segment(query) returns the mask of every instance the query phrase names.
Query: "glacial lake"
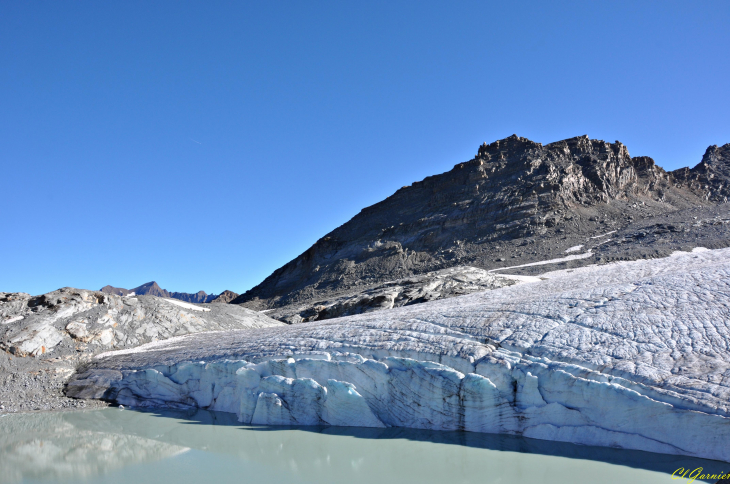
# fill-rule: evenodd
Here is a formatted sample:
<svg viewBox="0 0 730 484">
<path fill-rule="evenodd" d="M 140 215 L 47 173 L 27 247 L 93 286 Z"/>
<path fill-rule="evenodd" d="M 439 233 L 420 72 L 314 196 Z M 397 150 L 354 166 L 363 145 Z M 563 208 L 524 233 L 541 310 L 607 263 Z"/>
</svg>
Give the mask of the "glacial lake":
<svg viewBox="0 0 730 484">
<path fill-rule="evenodd" d="M 398 483 L 441 484 L 464 483 L 537 484 L 604 483 L 608 484 L 689 482 L 671 479 L 672 472 L 680 467 L 716 472 L 730 471 L 730 464 L 661 454 L 582 446 L 506 436 L 460 432 L 440 432 L 403 429 L 367 429 L 324 427 L 279 428 L 241 426 L 232 414 L 205 412 L 162 411 L 146 412 L 109 408 L 98 410 L 52 413 L 0 415 L 0 483 L 34 483 L 67 482 L 140 484 L 165 482 L 176 483 L 360 483 L 379 484 Z"/>
</svg>

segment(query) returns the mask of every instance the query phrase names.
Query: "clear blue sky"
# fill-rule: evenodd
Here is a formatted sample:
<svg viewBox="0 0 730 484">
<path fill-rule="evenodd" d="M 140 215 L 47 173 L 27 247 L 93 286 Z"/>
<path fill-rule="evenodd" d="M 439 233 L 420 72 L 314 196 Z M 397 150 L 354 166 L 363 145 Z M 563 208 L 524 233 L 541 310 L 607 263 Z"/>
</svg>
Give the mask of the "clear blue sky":
<svg viewBox="0 0 730 484">
<path fill-rule="evenodd" d="M 431 2 L 423 1 L 315 2 L 146 2 L 0 2 L 0 291 L 46 292 L 64 286 L 97 289 L 107 284 L 129 288 L 154 279 L 171 291 L 241 292 L 253 286 L 363 208 L 385 198 L 402 186 L 447 169 L 474 156 L 479 144 L 515 134 L 545 143 L 578 135 L 626 143 L 632 155 L 649 155 L 667 169 L 696 164 L 708 145 L 730 143 L 730 1 Z"/>
</svg>

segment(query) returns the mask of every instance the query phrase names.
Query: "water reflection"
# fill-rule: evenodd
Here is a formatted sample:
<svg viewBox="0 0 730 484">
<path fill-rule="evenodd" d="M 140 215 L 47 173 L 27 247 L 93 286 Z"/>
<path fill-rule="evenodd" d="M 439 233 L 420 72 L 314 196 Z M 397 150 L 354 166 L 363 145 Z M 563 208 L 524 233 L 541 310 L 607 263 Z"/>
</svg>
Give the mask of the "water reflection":
<svg viewBox="0 0 730 484">
<path fill-rule="evenodd" d="M 262 480 L 284 480 L 288 483 L 307 482 L 387 483 L 391 482 L 448 483 L 460 482 L 497 483 L 671 482 L 670 475 L 677 467 L 697 468 L 716 473 L 730 470 L 730 464 L 643 452 L 582 446 L 505 436 L 459 432 L 439 432 L 402 429 L 370 429 L 319 427 L 298 428 L 242 427 L 231 414 L 205 412 L 142 412 L 106 409 L 93 411 L 49 414 L 11 415 L 0 420 L 0 482 L 47 481 L 84 478 L 87 482 L 153 481 L 161 476 L 179 482 L 250 482 Z"/>
<path fill-rule="evenodd" d="M 98 412 L 50 413 L 15 415 L 6 415 L 0 418 L 0 483 L 14 483 L 29 479 L 35 479 L 49 481 L 85 478 L 101 475 L 128 465 L 159 460 L 185 452 L 188 448 L 142 437 L 107 431 L 84 430 L 73 422 L 93 421 L 102 415 Z"/>
</svg>

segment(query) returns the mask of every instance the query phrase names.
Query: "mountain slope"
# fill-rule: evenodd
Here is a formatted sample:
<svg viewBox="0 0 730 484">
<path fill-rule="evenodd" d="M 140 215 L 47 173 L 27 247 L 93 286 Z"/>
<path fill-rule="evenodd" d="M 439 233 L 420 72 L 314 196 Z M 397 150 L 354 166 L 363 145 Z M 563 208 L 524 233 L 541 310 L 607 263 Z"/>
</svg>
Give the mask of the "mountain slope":
<svg viewBox="0 0 730 484">
<path fill-rule="evenodd" d="M 385 282 L 455 266 L 471 266 L 484 269 L 501 268 L 565 256 L 565 250 L 600 234 L 641 225 L 642 221 L 677 213 L 684 222 L 690 211 L 712 207 L 726 200 L 730 170 L 730 145 L 711 147 L 696 168 L 666 172 L 649 157 L 632 157 L 621 142 L 609 143 L 582 136 L 544 145 L 514 135 L 506 139 L 482 145 L 473 160 L 458 164 L 450 171 L 404 187 L 383 201 L 364 209 L 349 221 L 316 242 L 312 247 L 265 279 L 262 283 L 232 301 L 254 309 L 276 308 L 321 299 L 345 292 L 360 291 Z M 620 249 L 608 258 L 637 258 L 635 252 Z M 677 248 L 669 242 L 656 255 L 663 255 Z M 724 246 L 726 238 L 720 237 L 709 244 L 714 247 Z M 641 253 L 642 244 L 637 242 L 633 247 Z"/>
</svg>

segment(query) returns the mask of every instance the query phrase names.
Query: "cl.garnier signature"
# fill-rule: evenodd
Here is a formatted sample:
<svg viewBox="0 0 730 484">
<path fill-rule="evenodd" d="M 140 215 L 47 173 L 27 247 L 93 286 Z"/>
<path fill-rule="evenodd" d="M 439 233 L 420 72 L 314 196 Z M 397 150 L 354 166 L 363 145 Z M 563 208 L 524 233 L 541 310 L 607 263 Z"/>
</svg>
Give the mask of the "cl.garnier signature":
<svg viewBox="0 0 730 484">
<path fill-rule="evenodd" d="M 705 480 L 719 480 L 730 479 L 730 473 L 708 474 L 703 473 L 703 468 L 699 467 L 694 469 L 686 469 L 681 467 L 673 472 L 672 476 L 672 480 L 683 479 L 692 482 L 696 479 Z"/>
</svg>

